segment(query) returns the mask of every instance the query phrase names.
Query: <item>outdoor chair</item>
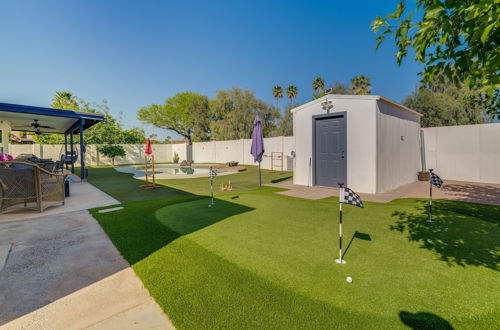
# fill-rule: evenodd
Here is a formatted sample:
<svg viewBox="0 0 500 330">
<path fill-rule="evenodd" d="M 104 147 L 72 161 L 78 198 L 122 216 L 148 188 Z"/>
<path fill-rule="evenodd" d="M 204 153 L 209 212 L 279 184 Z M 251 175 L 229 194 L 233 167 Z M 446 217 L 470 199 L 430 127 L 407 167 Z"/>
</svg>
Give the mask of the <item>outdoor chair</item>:
<svg viewBox="0 0 500 330">
<path fill-rule="evenodd" d="M 64 194 L 64 184 L 66 175 L 53 173 L 31 162 L 19 161 L 7 161 L 5 162 L 0 162 L 0 214 L 11 210 L 13 207 L 21 204 L 26 208 L 34 209 L 40 212 L 55 203 L 61 203 L 64 205 L 65 192 Z"/>
<path fill-rule="evenodd" d="M 78 153 L 75 151 L 72 152 L 70 151 L 65 154 L 61 155 L 61 162 L 64 164 L 70 165 L 76 163 L 78 159 Z"/>
</svg>

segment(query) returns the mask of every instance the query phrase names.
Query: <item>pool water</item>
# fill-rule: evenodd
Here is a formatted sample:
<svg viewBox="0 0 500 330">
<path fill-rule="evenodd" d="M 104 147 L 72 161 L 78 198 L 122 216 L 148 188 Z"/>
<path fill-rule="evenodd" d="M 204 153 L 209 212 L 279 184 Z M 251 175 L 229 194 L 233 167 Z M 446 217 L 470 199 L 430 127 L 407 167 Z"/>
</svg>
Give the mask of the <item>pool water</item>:
<svg viewBox="0 0 500 330">
<path fill-rule="evenodd" d="M 209 177 L 210 165 L 198 164 L 192 167 L 180 167 L 179 165 L 167 164 L 160 164 L 155 166 L 155 177 L 158 179 L 167 179 L 205 177 Z M 133 174 L 134 178 L 145 179 L 146 173 L 143 165 L 139 166 L 116 167 L 115 170 L 125 173 Z M 227 175 L 229 174 L 233 174 L 236 172 L 229 172 L 219 168 L 217 171 L 217 176 Z M 148 176 L 152 176 L 152 168 L 148 165 Z"/>
<path fill-rule="evenodd" d="M 172 175 L 178 175 L 182 176 L 191 175 L 204 175 L 208 176 L 209 172 L 209 168 L 198 168 L 184 167 L 180 168 L 162 167 L 156 167 L 155 165 L 155 174 L 158 173 L 162 173 Z M 139 168 L 136 170 L 140 171 L 144 172 L 144 168 L 143 166 Z M 149 170 L 151 174 L 152 169 L 150 167 Z"/>
</svg>

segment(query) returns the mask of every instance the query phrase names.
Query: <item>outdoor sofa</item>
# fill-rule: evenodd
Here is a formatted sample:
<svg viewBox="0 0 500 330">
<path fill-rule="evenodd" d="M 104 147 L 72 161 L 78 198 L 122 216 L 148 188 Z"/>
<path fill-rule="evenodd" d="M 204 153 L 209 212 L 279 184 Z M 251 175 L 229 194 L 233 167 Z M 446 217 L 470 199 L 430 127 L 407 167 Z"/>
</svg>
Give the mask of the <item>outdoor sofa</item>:
<svg viewBox="0 0 500 330">
<path fill-rule="evenodd" d="M 22 205 L 26 208 L 34 209 L 41 212 L 46 208 L 56 203 L 60 203 L 64 204 L 65 193 L 64 188 L 64 183 L 67 175 L 54 173 L 47 170 L 31 162 L 23 161 L 6 161 L 0 163 L 0 214 L 9 211 L 15 206 Z"/>
</svg>

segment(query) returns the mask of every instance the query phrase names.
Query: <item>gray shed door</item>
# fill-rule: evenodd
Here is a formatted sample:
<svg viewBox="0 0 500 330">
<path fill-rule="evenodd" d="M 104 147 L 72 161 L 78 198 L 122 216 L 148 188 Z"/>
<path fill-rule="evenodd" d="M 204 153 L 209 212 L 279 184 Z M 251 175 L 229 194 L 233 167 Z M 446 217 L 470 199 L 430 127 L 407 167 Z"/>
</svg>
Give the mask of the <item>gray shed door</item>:
<svg viewBox="0 0 500 330">
<path fill-rule="evenodd" d="M 345 115 L 337 115 L 333 116 L 315 118 L 315 178 L 315 185 L 337 187 L 339 182 L 346 184 L 346 166 L 347 162 L 346 153 L 346 120 Z"/>
</svg>

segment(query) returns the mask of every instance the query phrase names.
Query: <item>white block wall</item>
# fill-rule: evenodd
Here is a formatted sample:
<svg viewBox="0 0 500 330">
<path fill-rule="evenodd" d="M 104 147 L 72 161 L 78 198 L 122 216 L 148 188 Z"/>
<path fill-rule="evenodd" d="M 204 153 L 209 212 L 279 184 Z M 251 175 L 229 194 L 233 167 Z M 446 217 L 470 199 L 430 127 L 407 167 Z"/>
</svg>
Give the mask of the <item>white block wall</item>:
<svg viewBox="0 0 500 330">
<path fill-rule="evenodd" d="M 222 141 L 200 142 L 193 143 L 193 158 L 196 163 L 226 163 L 230 161 L 236 161 L 243 165 L 257 165 L 254 161 L 253 157 L 250 153 L 251 145 L 251 139 L 242 139 L 238 140 Z M 271 169 L 271 152 L 283 152 L 284 161 L 283 162 L 283 170 L 288 171 L 293 171 L 293 159 L 291 155 L 294 148 L 294 141 L 293 137 L 282 137 L 264 138 L 264 147 L 265 151 L 263 159 L 260 166 L 265 169 Z M 275 166 L 279 163 L 276 161 Z"/>
<path fill-rule="evenodd" d="M 10 146 L 11 154 L 15 157 L 20 154 L 33 154 L 41 158 L 50 158 L 54 160 L 60 159 L 60 155 L 64 153 L 64 145 L 59 144 L 51 145 L 27 144 L 11 144 Z M 116 165 L 131 164 L 140 164 L 144 162 L 144 150 L 145 146 L 141 144 L 124 145 L 123 146 L 126 153 L 126 157 L 118 157 L 114 160 Z M 97 150 L 98 145 L 86 145 L 86 157 L 85 161 L 87 165 L 111 165 L 112 161 L 98 153 Z M 153 144 L 152 147 L 156 162 L 172 162 L 172 145 L 168 144 Z M 79 149 L 79 145 L 75 145 L 74 150 L 78 152 L 78 157 L 80 157 Z M 79 159 L 75 166 L 80 166 L 80 159 Z"/>
<path fill-rule="evenodd" d="M 490 124 L 471 125 L 425 128 L 423 129 L 426 149 L 426 160 L 427 168 L 433 168 L 438 175 L 444 179 L 453 180 L 488 183 L 495 183 L 500 184 L 500 123 L 492 123 Z"/>
</svg>

